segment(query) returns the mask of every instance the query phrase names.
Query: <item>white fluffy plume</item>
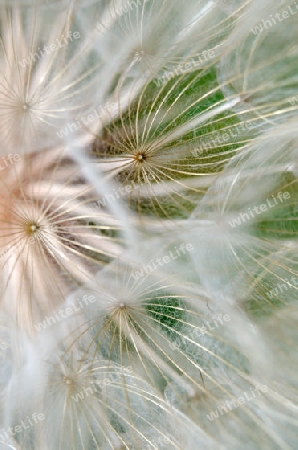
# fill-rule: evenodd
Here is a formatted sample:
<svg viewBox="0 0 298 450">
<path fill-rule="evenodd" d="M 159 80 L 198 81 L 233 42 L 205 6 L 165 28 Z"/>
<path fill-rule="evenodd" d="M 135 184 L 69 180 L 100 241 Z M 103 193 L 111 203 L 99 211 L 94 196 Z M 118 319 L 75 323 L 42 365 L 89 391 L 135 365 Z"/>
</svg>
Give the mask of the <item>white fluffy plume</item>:
<svg viewBox="0 0 298 450">
<path fill-rule="evenodd" d="M 243 0 L 1 0 L 0 11 L 0 439 L 0 450 L 166 450 L 174 449 L 289 450 L 297 448 L 297 318 L 298 262 L 297 258 L 298 180 L 297 106 L 298 102 L 296 1 Z"/>
</svg>

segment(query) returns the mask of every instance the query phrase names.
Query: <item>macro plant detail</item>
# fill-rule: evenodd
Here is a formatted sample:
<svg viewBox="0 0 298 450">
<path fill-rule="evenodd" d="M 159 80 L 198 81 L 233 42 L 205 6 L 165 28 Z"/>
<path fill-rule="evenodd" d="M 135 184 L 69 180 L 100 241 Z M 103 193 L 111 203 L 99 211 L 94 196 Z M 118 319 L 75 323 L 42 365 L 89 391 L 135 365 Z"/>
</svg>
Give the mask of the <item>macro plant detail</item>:
<svg viewBox="0 0 298 450">
<path fill-rule="evenodd" d="M 34 0 L 0 0 L 0 374 L 0 450 L 101 450 L 234 449 L 295 449 L 297 445 L 297 296 L 298 282 L 297 235 L 298 191 L 297 80 L 297 4 L 291 1 L 223 0 Z"/>
</svg>

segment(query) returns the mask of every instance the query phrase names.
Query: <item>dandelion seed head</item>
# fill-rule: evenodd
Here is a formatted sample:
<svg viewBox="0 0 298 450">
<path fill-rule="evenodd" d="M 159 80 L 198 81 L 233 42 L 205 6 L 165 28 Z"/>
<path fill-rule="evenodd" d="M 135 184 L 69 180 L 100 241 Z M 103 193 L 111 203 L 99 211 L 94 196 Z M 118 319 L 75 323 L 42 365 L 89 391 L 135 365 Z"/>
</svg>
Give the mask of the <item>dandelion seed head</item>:
<svg viewBox="0 0 298 450">
<path fill-rule="evenodd" d="M 28 156 L 23 156 L 19 161 L 5 168 L 1 179 L 2 189 L 0 211 L 0 227 L 1 231 L 0 242 L 1 251 L 0 268 L 2 305 L 20 326 L 32 332 L 41 319 L 55 310 L 58 305 L 63 303 L 66 295 L 72 288 L 89 279 L 93 273 L 111 257 L 117 247 L 108 236 L 104 235 L 105 230 L 114 228 L 116 223 L 109 214 L 105 213 L 99 208 L 95 210 L 89 206 L 93 202 L 95 194 L 82 176 L 79 184 L 73 183 L 74 175 L 78 175 L 79 169 L 60 151 L 50 150 Z M 44 271 L 49 273 L 55 282 L 42 283 Z M 89 228 L 89 222 L 93 220 L 95 227 Z M 73 258 L 77 260 L 76 266 L 71 265 Z M 8 282 L 3 281 L 8 277 Z"/>
<path fill-rule="evenodd" d="M 0 295 L 1 427 L 14 427 L 32 412 L 43 411 L 45 421 L 13 436 L 11 447 L 29 450 L 133 449 L 232 448 L 295 448 L 296 442 L 297 377 L 289 359 L 295 357 L 296 330 L 297 218 L 297 89 L 295 17 L 289 17 L 263 28 L 266 18 L 298 6 L 289 0 L 278 4 L 270 0 L 163 0 L 159 1 L 85 0 L 56 5 L 57 1 L 11 0 L 0 6 L 1 45 L 0 50 Z M 267 390 L 240 405 L 239 399 L 264 382 Z M 261 204 L 268 205 L 267 199 L 275 204 L 260 213 L 253 211 Z M 48 53 L 43 45 L 60 47 Z M 278 201 L 288 191 L 288 201 Z"/>
<path fill-rule="evenodd" d="M 67 385 L 69 385 L 73 383 L 73 379 L 72 381 L 68 376 L 64 376 L 63 379 Z"/>
<path fill-rule="evenodd" d="M 146 51 L 143 49 L 139 49 L 141 50 L 136 50 L 134 54 L 134 59 L 138 61 L 141 61 L 146 55 Z"/>
<path fill-rule="evenodd" d="M 146 160 L 146 154 L 142 153 L 138 153 L 136 156 L 136 160 L 139 162 L 142 162 Z"/>
<path fill-rule="evenodd" d="M 31 234 L 35 233 L 39 228 L 40 230 L 40 225 L 39 225 L 35 223 L 31 224 L 29 224 L 28 227 L 28 232 Z"/>
<path fill-rule="evenodd" d="M 127 305 L 126 302 L 120 302 L 119 306 L 121 309 L 125 309 Z"/>
</svg>

